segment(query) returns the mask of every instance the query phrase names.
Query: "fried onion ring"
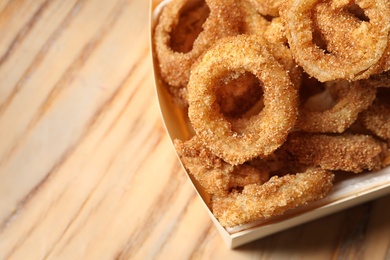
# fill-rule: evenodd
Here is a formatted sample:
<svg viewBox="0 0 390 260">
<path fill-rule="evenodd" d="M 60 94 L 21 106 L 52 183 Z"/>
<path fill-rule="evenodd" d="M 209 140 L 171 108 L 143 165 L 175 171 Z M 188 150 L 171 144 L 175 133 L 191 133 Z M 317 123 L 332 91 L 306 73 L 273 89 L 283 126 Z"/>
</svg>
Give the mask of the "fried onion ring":
<svg viewBox="0 0 390 260">
<path fill-rule="evenodd" d="M 236 165 L 258 156 L 265 156 L 271 153 L 283 144 L 290 130 L 295 124 L 297 112 L 297 91 L 294 87 L 287 73 L 268 51 L 266 46 L 266 42 L 263 38 L 253 35 L 241 35 L 234 37 L 226 37 L 219 42 L 209 51 L 205 54 L 199 66 L 192 70 L 188 87 L 189 118 L 196 133 L 205 144 L 213 153 L 227 162 Z M 262 83 L 264 103 L 264 107 L 260 113 L 249 118 L 241 118 L 236 128 L 222 115 L 216 101 L 216 90 L 217 82 L 224 81 L 228 82 L 232 74 L 240 74 L 249 72 L 256 76 Z"/>
<path fill-rule="evenodd" d="M 212 211 L 222 225 L 228 227 L 245 224 L 249 222 L 261 219 L 265 219 L 283 214 L 287 210 L 295 208 L 320 199 L 326 196 L 330 191 L 333 186 L 334 175 L 330 172 L 315 168 L 310 168 L 303 173 L 299 173 L 292 175 L 286 175 L 282 177 L 274 176 L 267 182 L 261 185 L 257 184 L 248 185 L 243 188 L 242 192 L 234 191 L 227 196 L 214 196 L 212 199 Z"/>
<path fill-rule="evenodd" d="M 335 1 L 331 3 L 320 3 L 315 6 L 314 19 L 316 27 L 321 33 L 322 40 L 326 41 L 326 50 L 346 59 L 356 55 L 356 48 L 350 48 L 349 46 L 356 43 L 349 40 L 355 37 L 353 28 L 358 29 L 362 22 L 370 22 L 369 17 L 366 16 L 364 10 L 359 7 L 360 6 L 351 2 L 344 7 L 342 2 L 338 3 Z M 353 80 L 361 79 L 365 79 L 371 75 L 377 73 L 379 73 L 387 69 L 389 62 L 387 61 L 389 57 L 389 34 L 387 42 L 387 46 L 382 56 L 379 61 L 357 75 Z M 361 48 L 361 52 L 367 52 L 367 49 Z M 343 11 L 344 12 L 339 12 L 341 6 Z M 367 41 L 367 37 L 363 40 Z"/>
<path fill-rule="evenodd" d="M 309 109 L 304 106 L 300 106 L 299 115 L 297 121 L 296 128 L 306 132 L 329 133 L 339 133 L 343 132 L 351 125 L 355 122 L 358 117 L 358 114 L 369 107 L 375 98 L 377 89 L 367 86 L 363 82 L 333 81 L 325 84 L 326 87 L 335 98 L 335 104 L 330 108 L 323 111 L 314 111 Z"/>
<path fill-rule="evenodd" d="M 314 8 L 318 6 L 320 2 L 319 0 L 312 0 L 308 1 L 300 0 L 291 0 L 282 7 L 281 16 L 286 26 L 287 38 L 294 57 L 299 65 L 310 75 L 322 82 L 340 79 L 354 80 L 359 79 L 360 75 L 373 66 L 381 59 L 388 44 L 390 25 L 390 4 L 388 0 L 380 0 L 376 1 L 368 0 L 356 0 L 354 1 L 363 11 L 370 21 L 361 21 L 343 8 L 351 1 L 327 1 L 321 4 L 326 6 L 322 9 L 329 11 L 326 15 L 321 16 L 316 22 Z M 324 50 L 313 42 L 313 33 L 316 26 L 326 26 L 322 31 L 318 28 L 325 37 L 324 41 L 329 45 L 330 49 Z M 339 42 L 339 45 L 332 45 L 331 42 Z M 371 76 L 366 73 L 365 78 Z M 346 26 L 349 30 L 343 30 Z M 334 41 L 328 40 L 334 37 Z M 341 33 L 336 33 L 341 30 Z"/>
<path fill-rule="evenodd" d="M 226 36 L 238 34 L 240 32 L 241 10 L 234 0 L 229 0 L 221 2 L 214 0 L 205 0 L 210 12 L 206 20 L 203 24 L 203 29 L 193 43 L 193 48 L 187 52 L 174 51 L 171 47 L 171 33 L 180 21 L 179 17 L 183 9 L 190 0 L 174 0 L 165 6 L 159 18 L 154 34 L 154 39 L 156 54 L 161 71 L 161 75 L 164 79 L 171 87 L 182 88 L 187 85 L 191 67 L 195 62 L 216 40 Z"/>
<path fill-rule="evenodd" d="M 381 142 L 368 135 L 361 135 L 344 133 L 339 135 L 315 134 L 296 132 L 291 134 L 282 149 L 287 152 L 291 160 L 306 165 L 311 165 L 319 167 L 325 170 L 336 170 L 347 171 L 357 173 L 367 170 L 375 170 L 382 167 L 382 162 L 381 155 L 383 147 Z"/>
<path fill-rule="evenodd" d="M 205 189 L 209 194 L 222 196 L 227 195 L 231 188 L 241 188 L 250 184 L 261 184 L 265 182 L 269 179 L 269 172 L 263 167 L 254 167 L 248 164 L 234 166 L 225 162 L 211 153 L 199 140 L 198 136 L 194 136 L 190 140 L 183 142 L 177 139 L 174 142 L 175 148 L 184 166 L 189 172 Z"/>
</svg>

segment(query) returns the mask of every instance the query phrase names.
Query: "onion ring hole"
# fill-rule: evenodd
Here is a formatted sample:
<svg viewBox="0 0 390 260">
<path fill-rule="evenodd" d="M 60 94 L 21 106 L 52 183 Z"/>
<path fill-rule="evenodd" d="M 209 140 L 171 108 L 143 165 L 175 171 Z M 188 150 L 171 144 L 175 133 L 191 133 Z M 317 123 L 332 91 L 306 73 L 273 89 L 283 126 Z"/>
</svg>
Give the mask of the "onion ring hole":
<svg viewBox="0 0 390 260">
<path fill-rule="evenodd" d="M 262 84 L 255 75 L 249 72 L 236 76 L 232 72 L 227 80 L 226 78 L 220 80 L 217 89 L 217 101 L 221 113 L 228 119 L 242 118 L 249 117 L 252 115 L 258 114 L 264 106 L 262 99 L 263 95 Z"/>
<path fill-rule="evenodd" d="M 195 3 L 191 3 L 194 1 L 188 1 L 182 8 L 179 16 L 179 20 L 178 25 L 174 26 L 170 34 L 170 41 L 169 45 L 172 50 L 178 52 L 187 53 L 191 51 L 193 47 L 195 41 L 199 35 L 203 30 L 202 26 L 209 16 L 210 10 L 208 6 L 205 1 L 196 1 Z"/>
<path fill-rule="evenodd" d="M 358 19 L 361 21 L 370 22 L 370 21 L 369 17 L 366 16 L 363 9 L 358 5 L 355 3 L 351 3 L 343 8 L 343 10 L 353 15 Z"/>
<path fill-rule="evenodd" d="M 360 22 L 370 22 L 370 18 L 366 16 L 363 9 L 358 5 L 354 3 L 350 3 L 342 8 L 342 12 L 349 15 L 350 16 L 356 18 L 353 20 L 356 20 Z M 313 44 L 314 44 L 319 48 L 324 51 L 325 54 L 329 54 L 333 52 L 332 51 L 328 49 L 327 43 L 324 36 L 319 28 L 317 23 L 314 23 L 313 26 L 314 27 L 313 34 Z"/>
<path fill-rule="evenodd" d="M 316 78 L 310 77 L 305 73 L 304 73 L 302 78 L 302 82 L 299 93 L 300 93 L 300 103 L 303 108 L 309 111 L 318 112 L 322 112 L 332 109 L 337 102 L 335 98 L 325 86 L 325 84 L 317 80 Z"/>
</svg>

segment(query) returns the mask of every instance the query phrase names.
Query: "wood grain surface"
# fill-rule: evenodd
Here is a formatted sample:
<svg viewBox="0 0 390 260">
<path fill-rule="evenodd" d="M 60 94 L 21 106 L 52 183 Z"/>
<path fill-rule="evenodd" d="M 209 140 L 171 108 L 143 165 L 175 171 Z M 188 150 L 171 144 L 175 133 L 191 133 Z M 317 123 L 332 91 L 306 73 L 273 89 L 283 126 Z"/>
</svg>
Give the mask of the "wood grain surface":
<svg viewBox="0 0 390 260">
<path fill-rule="evenodd" d="M 314 259 L 390 259 L 390 196 L 385 197 L 279 233 L 232 250 L 227 248 L 181 168 L 162 122 L 154 90 L 149 42 L 149 2 L 144 0 L 4 0 L 0 2 L 0 259 Z"/>
</svg>

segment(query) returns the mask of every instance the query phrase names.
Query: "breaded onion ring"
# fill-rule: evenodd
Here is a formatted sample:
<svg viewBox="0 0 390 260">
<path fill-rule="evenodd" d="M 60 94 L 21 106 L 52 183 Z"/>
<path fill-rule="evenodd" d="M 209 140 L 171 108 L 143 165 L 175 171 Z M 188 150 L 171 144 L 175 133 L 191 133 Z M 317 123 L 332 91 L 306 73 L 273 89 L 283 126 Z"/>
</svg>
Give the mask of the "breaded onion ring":
<svg viewBox="0 0 390 260">
<path fill-rule="evenodd" d="M 296 128 L 306 132 L 329 133 L 339 133 L 343 132 L 351 125 L 355 122 L 358 117 L 358 114 L 369 107 L 375 98 L 376 94 L 376 89 L 368 86 L 363 82 L 334 81 L 325 83 L 326 87 L 333 96 L 335 103 L 332 107 L 323 111 L 314 111 L 303 106 L 300 106 L 299 115 L 297 121 Z M 317 104 L 318 108 L 321 104 Z"/>
<path fill-rule="evenodd" d="M 171 34 L 173 30 L 179 23 L 180 14 L 185 6 L 189 1 L 187 0 L 173 0 L 163 9 L 154 32 L 154 40 L 156 53 L 162 76 L 167 83 L 171 86 L 179 88 L 183 88 L 187 85 L 191 67 L 194 63 L 216 40 L 226 36 L 238 34 L 240 32 L 241 20 L 241 11 L 237 3 L 233 0 L 222 1 L 210 0 L 205 0 L 210 12 L 206 20 L 203 24 L 203 30 L 194 41 L 192 50 L 185 52 L 174 51 L 171 47 Z"/>
<path fill-rule="evenodd" d="M 347 59 L 356 55 L 356 48 L 349 48 L 354 42 L 351 43 L 351 38 L 355 38 L 355 31 L 351 28 L 359 29 L 363 20 L 364 21 L 368 22 L 369 18 L 365 15 L 364 10 L 360 8 L 357 4 L 353 4 L 351 0 L 349 4 L 344 6 L 343 2 L 339 3 L 336 0 L 331 3 L 320 3 L 315 6 L 314 17 L 314 23 L 316 28 L 320 33 L 320 35 L 325 43 L 327 51 L 343 58 Z M 371 74 L 379 73 L 387 69 L 389 62 L 385 60 L 389 58 L 389 34 L 387 41 L 387 46 L 379 61 L 357 75 L 353 80 L 368 78 Z M 343 7 L 343 12 L 340 12 L 340 7 Z M 362 48 L 362 52 L 367 52 L 367 50 Z M 367 41 L 366 37 L 364 40 Z"/>
<path fill-rule="evenodd" d="M 252 35 L 240 35 L 240 36 L 224 38 L 205 54 L 199 66 L 193 69 L 188 86 L 189 118 L 196 133 L 205 144 L 213 153 L 227 162 L 236 165 L 258 156 L 265 156 L 271 153 L 283 144 L 290 130 L 295 124 L 297 112 L 297 92 L 286 72 L 268 51 L 266 46 L 266 42 L 263 38 Z M 260 113 L 249 118 L 242 118 L 234 127 L 222 114 L 216 101 L 216 87 L 220 81 L 229 82 L 229 76 L 240 75 L 248 71 L 256 76 L 262 83 L 264 103 L 264 107 Z"/>
<path fill-rule="evenodd" d="M 290 160 L 295 161 L 301 164 L 316 166 L 326 170 L 335 170 L 348 171 L 358 173 L 367 170 L 375 170 L 382 167 L 381 153 L 383 148 L 381 142 L 368 135 L 355 135 L 345 133 L 338 135 L 314 134 L 295 132 L 290 135 L 287 140 L 282 149 L 290 156 Z"/>
<path fill-rule="evenodd" d="M 353 1 L 363 10 L 369 21 L 361 21 L 343 8 L 351 4 L 351 1 L 326 1 L 321 4 L 326 6 L 332 16 L 322 16 L 320 22 L 315 20 L 315 7 L 321 2 L 318 0 L 290 0 L 282 7 L 281 16 L 286 26 L 287 37 L 290 47 L 297 62 L 307 73 L 322 82 L 340 79 L 355 80 L 360 78 L 360 75 L 373 66 L 381 59 L 388 44 L 390 25 L 390 4 L 388 0 L 380 0 L 376 1 L 368 0 L 357 0 Z M 323 50 L 313 42 L 313 33 L 316 26 L 326 26 L 324 29 L 318 28 L 322 34 L 326 36 L 323 40 L 330 45 L 330 49 Z M 340 33 L 336 33 L 346 27 L 349 29 Z M 339 42 L 339 45 L 332 45 L 333 42 Z M 366 73 L 365 77 L 368 78 L 370 75 Z M 328 39 L 335 37 L 334 41 Z"/>
<path fill-rule="evenodd" d="M 293 83 L 297 86 L 301 84 L 302 69 L 298 66 L 293 57 L 291 51 L 288 46 L 287 39 L 285 35 L 285 29 L 283 24 L 280 18 L 274 18 L 271 22 L 267 20 L 256 11 L 251 4 L 244 0 L 240 2 L 243 12 L 244 17 L 243 32 L 245 34 L 254 34 L 262 36 L 271 44 L 267 44 L 269 50 L 273 55 L 276 60 L 287 70 Z"/>
<path fill-rule="evenodd" d="M 221 197 L 215 195 L 212 199 L 212 212 L 223 226 L 227 227 L 231 227 L 244 224 L 261 219 L 265 219 L 283 214 L 287 210 L 295 208 L 320 199 L 326 196 L 332 190 L 334 175 L 330 172 L 315 168 L 310 168 L 307 171 L 293 175 L 286 175 L 282 177 L 274 176 L 267 182 L 262 185 L 254 184 L 245 186 L 241 193 L 238 191 L 234 191 L 227 196 Z"/>
<path fill-rule="evenodd" d="M 231 188 L 241 188 L 250 184 L 261 184 L 265 182 L 269 179 L 269 172 L 263 167 L 254 167 L 248 164 L 234 166 L 225 162 L 211 153 L 199 140 L 198 136 L 194 136 L 190 140 L 183 142 L 177 139 L 174 142 L 175 148 L 184 166 L 188 171 L 205 189 L 211 195 L 215 194 L 220 196 L 227 195 Z"/>
</svg>

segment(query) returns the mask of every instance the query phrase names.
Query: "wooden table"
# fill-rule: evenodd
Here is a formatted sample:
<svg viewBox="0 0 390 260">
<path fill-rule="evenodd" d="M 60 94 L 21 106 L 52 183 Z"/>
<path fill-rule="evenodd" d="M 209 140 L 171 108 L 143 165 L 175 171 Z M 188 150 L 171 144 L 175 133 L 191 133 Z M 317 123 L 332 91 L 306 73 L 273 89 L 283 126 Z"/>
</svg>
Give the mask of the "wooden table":
<svg viewBox="0 0 390 260">
<path fill-rule="evenodd" d="M 249 258 L 272 259 L 300 259 L 315 256 L 319 259 L 341 258 L 362 259 L 390 259 L 390 196 L 335 214 L 245 245 L 235 250 L 228 250 L 180 166 L 164 128 L 155 96 L 150 53 L 148 15 L 150 3 L 146 0 L 29 0 L 2 0 L 0 7 L 0 259 L 188 259 L 245 259 Z"/>
</svg>

